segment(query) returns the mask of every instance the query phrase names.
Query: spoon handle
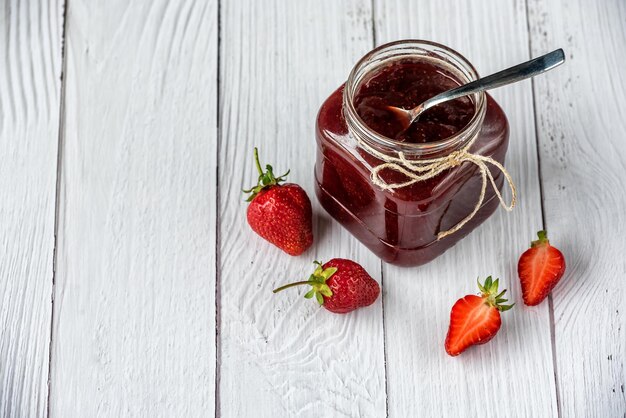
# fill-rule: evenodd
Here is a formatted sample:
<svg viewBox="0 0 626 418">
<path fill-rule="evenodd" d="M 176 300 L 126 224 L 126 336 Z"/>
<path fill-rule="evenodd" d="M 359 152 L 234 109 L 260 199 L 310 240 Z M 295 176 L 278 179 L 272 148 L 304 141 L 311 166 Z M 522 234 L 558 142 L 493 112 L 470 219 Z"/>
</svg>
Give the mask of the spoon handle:
<svg viewBox="0 0 626 418">
<path fill-rule="evenodd" d="M 451 90 L 446 91 L 429 99 L 423 103 L 420 113 L 431 107 L 447 101 L 475 93 L 507 85 L 525 79 L 535 76 L 556 67 L 564 62 L 565 58 L 564 53 L 562 49 L 558 49 L 547 54 L 479 79 Z"/>
</svg>

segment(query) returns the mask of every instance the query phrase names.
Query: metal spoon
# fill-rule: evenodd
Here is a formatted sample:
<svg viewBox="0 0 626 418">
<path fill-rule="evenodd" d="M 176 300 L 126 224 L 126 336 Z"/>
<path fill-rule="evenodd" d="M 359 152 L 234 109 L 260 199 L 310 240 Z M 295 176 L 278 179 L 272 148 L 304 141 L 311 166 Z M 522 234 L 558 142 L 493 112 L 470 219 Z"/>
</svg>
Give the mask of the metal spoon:
<svg viewBox="0 0 626 418">
<path fill-rule="evenodd" d="M 425 101 L 414 108 L 408 110 L 392 106 L 387 106 L 387 109 L 393 112 L 401 122 L 404 129 L 401 133 L 405 131 L 409 128 L 411 124 L 417 120 L 421 113 L 432 107 L 447 101 L 471 94 L 495 88 L 514 83 L 537 75 L 552 69 L 563 63 L 565 59 L 564 53 L 562 49 L 558 49 L 547 54 L 496 73 L 450 90 L 441 93 Z"/>
</svg>

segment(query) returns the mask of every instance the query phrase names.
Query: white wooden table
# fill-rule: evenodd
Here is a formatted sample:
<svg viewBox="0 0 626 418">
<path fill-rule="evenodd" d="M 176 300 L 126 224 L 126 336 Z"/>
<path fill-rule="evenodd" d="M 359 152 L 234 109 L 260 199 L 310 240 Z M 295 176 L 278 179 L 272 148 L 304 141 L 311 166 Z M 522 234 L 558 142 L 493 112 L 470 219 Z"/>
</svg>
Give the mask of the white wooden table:
<svg viewBox="0 0 626 418">
<path fill-rule="evenodd" d="M 473 416 L 490 417 L 626 417 L 626 3 L 622 0 L 493 0 L 489 1 L 417 0 L 198 0 L 176 1 L 2 0 L 0 18 L 0 417 L 354 417 Z M 512 137 L 506 163 L 520 191 L 520 204 L 511 215 L 501 210 L 470 236 L 435 261 L 421 268 L 404 269 L 383 264 L 321 210 L 313 194 L 314 122 L 319 105 L 343 81 L 358 58 L 378 44 L 407 37 L 442 42 L 465 54 L 483 75 L 562 46 L 569 61 L 553 73 L 494 92 L 509 117 Z M 452 305 L 456 299 L 475 290 L 475 277 L 492 274 L 503 279 L 515 301 L 521 300 L 515 262 L 537 230 L 545 226 L 568 260 L 567 274 L 546 303 L 531 309 L 520 304 L 503 318 L 503 328 L 491 343 L 452 359 L 442 348 Z M 254 144 L 279 171 L 291 167 L 291 180 L 300 183 L 314 200 L 316 244 L 302 257 L 290 257 L 255 236 L 246 223 L 242 189 L 256 178 L 250 152 Z M 310 274 L 313 258 L 349 257 L 358 261 L 384 286 L 382 296 L 373 306 L 345 316 L 333 315 L 301 298 L 303 290 L 272 296 L 275 285 Z"/>
</svg>

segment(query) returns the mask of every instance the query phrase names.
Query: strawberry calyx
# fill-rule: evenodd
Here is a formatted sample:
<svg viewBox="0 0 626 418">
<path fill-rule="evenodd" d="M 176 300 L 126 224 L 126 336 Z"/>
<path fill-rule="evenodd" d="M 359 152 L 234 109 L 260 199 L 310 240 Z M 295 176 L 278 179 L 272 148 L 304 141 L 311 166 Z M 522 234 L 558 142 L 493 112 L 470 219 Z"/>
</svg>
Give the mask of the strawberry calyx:
<svg viewBox="0 0 626 418">
<path fill-rule="evenodd" d="M 481 296 L 486 304 L 497 309 L 502 312 L 506 311 L 511 309 L 515 304 L 505 305 L 503 303 L 509 301 L 503 297 L 506 291 L 506 289 L 498 293 L 499 279 L 492 280 L 492 276 L 488 276 L 483 284 L 480 283 L 480 279 L 478 277 L 477 281 L 479 289 L 481 292 Z"/>
<path fill-rule="evenodd" d="M 549 241 L 547 237 L 547 232 L 544 230 L 542 230 L 537 232 L 538 240 L 536 240 L 531 242 L 531 248 L 535 248 L 536 247 L 545 245 L 549 245 Z"/>
<path fill-rule="evenodd" d="M 304 296 L 305 298 L 310 299 L 314 296 L 319 304 L 323 306 L 324 300 L 323 296 L 330 297 L 334 294 L 326 282 L 338 269 L 335 267 L 331 267 L 324 269 L 321 262 L 315 260 L 314 264 L 318 266 L 315 271 L 309 276 L 308 280 L 296 282 L 281 286 L 273 291 L 273 293 L 277 293 L 285 289 L 301 285 L 309 285 L 312 287 Z"/>
<path fill-rule="evenodd" d="M 262 190 L 277 185 L 282 182 L 284 182 L 287 175 L 289 174 L 290 170 L 281 176 L 276 177 L 273 172 L 273 167 L 267 163 L 264 172 L 259 161 L 258 150 L 255 146 L 254 151 L 254 158 L 256 167 L 259 174 L 257 185 L 249 189 L 243 189 L 243 193 L 251 193 L 246 201 L 249 202 L 253 200 Z"/>
</svg>

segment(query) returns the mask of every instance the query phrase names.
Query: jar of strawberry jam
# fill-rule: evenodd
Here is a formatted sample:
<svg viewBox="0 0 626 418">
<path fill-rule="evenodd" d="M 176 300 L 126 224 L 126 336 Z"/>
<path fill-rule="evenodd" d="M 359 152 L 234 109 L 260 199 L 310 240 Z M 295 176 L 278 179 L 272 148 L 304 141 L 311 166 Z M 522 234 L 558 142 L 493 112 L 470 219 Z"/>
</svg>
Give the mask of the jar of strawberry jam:
<svg viewBox="0 0 626 418">
<path fill-rule="evenodd" d="M 510 179 L 502 166 L 507 151 L 509 130 L 507 119 L 499 105 L 487 93 L 479 93 L 435 106 L 425 112 L 405 131 L 397 116 L 386 107 L 393 106 L 410 109 L 436 94 L 479 78 L 472 65 L 458 53 L 442 45 L 426 41 L 408 40 L 390 43 L 375 49 L 366 55 L 355 65 L 346 83 L 337 89 L 322 105 L 317 119 L 316 193 L 324 209 L 385 262 L 403 266 L 421 265 L 434 259 L 456 243 L 488 218 L 502 201 L 500 191 L 506 177 L 514 192 Z"/>
</svg>

